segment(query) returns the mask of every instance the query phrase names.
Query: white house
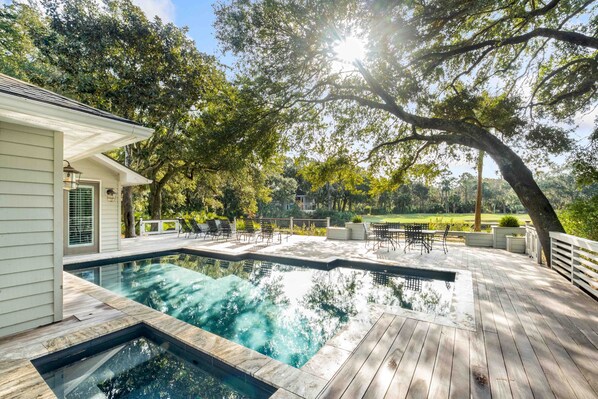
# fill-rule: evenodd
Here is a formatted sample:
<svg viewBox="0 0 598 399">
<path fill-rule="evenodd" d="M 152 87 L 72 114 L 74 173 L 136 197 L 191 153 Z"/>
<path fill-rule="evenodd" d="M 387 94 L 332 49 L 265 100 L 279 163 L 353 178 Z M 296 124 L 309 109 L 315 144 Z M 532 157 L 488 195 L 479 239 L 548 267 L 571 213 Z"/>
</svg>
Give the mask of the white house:
<svg viewBox="0 0 598 399">
<path fill-rule="evenodd" d="M 148 138 L 154 131 L 130 121 L 10 77 L 0 74 L 0 337 L 61 320 L 62 316 L 62 255 L 119 250 L 120 243 L 120 193 L 123 186 L 151 183 L 147 179 L 100 153 Z M 73 190 L 64 190 L 64 167 L 69 165 L 81 173 L 79 186 Z"/>
</svg>

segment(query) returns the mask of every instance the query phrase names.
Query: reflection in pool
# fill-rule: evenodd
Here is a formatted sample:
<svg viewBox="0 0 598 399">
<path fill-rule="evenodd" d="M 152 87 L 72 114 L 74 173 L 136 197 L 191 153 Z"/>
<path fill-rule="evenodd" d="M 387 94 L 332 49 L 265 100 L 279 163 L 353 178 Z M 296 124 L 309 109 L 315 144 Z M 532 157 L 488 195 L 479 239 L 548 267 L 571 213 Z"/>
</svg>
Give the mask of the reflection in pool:
<svg viewBox="0 0 598 399">
<path fill-rule="evenodd" d="M 367 310 L 371 303 L 393 308 L 397 307 L 444 316 L 449 313 L 454 289 L 453 282 L 339 267 L 328 271 L 256 260 L 230 261 L 185 254 L 177 254 L 72 271 L 71 273 L 148 306 L 298 368 L 306 363 L 335 333 L 350 317 Z"/>
</svg>

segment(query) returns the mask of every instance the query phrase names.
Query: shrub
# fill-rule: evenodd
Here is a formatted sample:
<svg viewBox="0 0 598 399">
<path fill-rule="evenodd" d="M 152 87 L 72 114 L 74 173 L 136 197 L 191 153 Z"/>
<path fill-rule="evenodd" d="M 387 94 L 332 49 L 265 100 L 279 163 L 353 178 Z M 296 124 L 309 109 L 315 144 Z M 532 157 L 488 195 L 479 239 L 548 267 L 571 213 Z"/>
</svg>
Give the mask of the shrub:
<svg viewBox="0 0 598 399">
<path fill-rule="evenodd" d="M 357 215 L 353 217 L 352 222 L 355 223 L 362 223 L 363 221 L 362 217 L 359 215 Z"/>
<path fill-rule="evenodd" d="M 499 226 L 502 227 L 519 227 L 520 225 L 519 220 L 514 216 L 510 215 L 506 215 L 501 218 L 499 222 Z"/>
<path fill-rule="evenodd" d="M 572 202 L 564 211 L 559 214 L 559 218 L 566 232 L 569 234 L 588 239 L 598 241 L 598 194 L 588 199 L 578 199 Z"/>
<path fill-rule="evenodd" d="M 323 209 L 316 209 L 312 215 L 312 218 L 317 219 L 323 219 L 330 216 L 331 226 L 344 226 L 344 222 L 349 222 L 356 215 L 352 212 L 346 212 L 330 211 Z"/>
</svg>

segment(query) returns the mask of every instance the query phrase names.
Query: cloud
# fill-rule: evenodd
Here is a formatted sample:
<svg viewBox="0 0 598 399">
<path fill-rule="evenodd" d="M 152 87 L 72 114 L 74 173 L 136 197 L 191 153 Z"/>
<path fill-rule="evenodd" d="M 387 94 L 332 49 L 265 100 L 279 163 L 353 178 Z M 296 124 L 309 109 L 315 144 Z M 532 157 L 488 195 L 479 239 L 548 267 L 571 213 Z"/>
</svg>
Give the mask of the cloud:
<svg viewBox="0 0 598 399">
<path fill-rule="evenodd" d="M 174 22 L 175 14 L 175 6 L 172 0 L 133 0 L 134 4 L 141 8 L 149 19 L 153 19 L 155 15 L 159 17 L 165 22 Z"/>
</svg>

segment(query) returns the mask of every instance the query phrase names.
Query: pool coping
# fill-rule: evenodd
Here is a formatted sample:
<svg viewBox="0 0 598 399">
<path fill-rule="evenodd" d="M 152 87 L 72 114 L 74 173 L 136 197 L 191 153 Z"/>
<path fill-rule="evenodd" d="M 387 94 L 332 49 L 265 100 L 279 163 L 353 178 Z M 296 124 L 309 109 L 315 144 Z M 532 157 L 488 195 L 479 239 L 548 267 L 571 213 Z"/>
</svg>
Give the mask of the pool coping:
<svg viewBox="0 0 598 399">
<path fill-rule="evenodd" d="M 141 259 L 148 256 L 161 256 L 179 253 L 215 257 L 231 261 L 250 259 L 300 265 L 325 270 L 330 270 L 337 267 L 355 268 L 386 272 L 399 272 L 405 275 L 432 278 L 440 278 L 454 275 L 454 291 L 450 316 L 441 316 L 413 311 L 397 307 L 389 307 L 371 304 L 366 312 L 354 316 L 331 337 L 310 360 L 299 369 L 286 365 L 294 370 L 301 370 L 315 377 L 328 381 L 334 376 L 358 345 L 367 335 L 371 328 L 384 313 L 430 322 L 446 326 L 475 331 L 475 319 L 472 276 L 470 271 L 433 266 L 421 267 L 409 267 L 393 261 L 379 260 L 375 261 L 351 259 L 333 256 L 315 260 L 316 259 L 296 256 L 284 256 L 246 251 L 233 253 L 224 251 L 178 247 L 168 250 L 155 251 L 145 250 L 123 256 L 109 256 L 85 262 L 65 262 L 65 270 L 68 270 L 70 265 L 77 265 L 81 268 L 92 267 L 106 264 Z M 280 385 L 290 393 L 297 393 Z M 231 341 L 229 343 L 239 345 Z"/>
</svg>

